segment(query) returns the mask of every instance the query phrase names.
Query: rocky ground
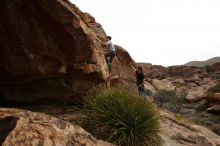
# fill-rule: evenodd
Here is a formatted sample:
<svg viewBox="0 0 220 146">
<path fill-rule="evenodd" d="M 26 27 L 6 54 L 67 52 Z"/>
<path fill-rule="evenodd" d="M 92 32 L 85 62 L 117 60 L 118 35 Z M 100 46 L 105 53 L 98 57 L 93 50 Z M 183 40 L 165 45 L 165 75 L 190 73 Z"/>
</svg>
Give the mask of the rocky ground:
<svg viewBox="0 0 220 146">
<path fill-rule="evenodd" d="M 186 119 L 191 122 L 200 125 L 202 125 L 211 130 L 217 134 L 220 135 L 220 115 L 218 114 L 214 114 L 206 111 L 207 107 L 208 109 L 207 102 L 204 100 L 203 100 L 199 102 L 189 103 L 183 104 L 183 105 L 179 113 L 178 114 L 183 117 L 182 118 Z"/>
<path fill-rule="evenodd" d="M 12 117 L 20 117 L 20 121 L 27 121 L 32 123 L 29 129 L 33 129 L 34 131 L 38 131 L 44 127 L 44 125 L 47 125 L 45 131 L 52 131 L 51 138 L 59 132 L 64 132 L 65 129 L 67 134 L 68 135 L 64 135 L 60 138 L 61 142 L 67 142 L 71 137 L 67 136 L 72 134 L 75 135 L 74 131 L 74 127 L 79 129 L 79 127 L 75 126 L 71 126 L 70 123 L 74 125 L 80 123 L 80 121 L 84 116 L 79 107 L 73 106 L 47 106 L 40 105 L 38 106 L 29 106 L 23 107 L 27 110 L 12 109 L 6 109 L 4 108 L 0 110 L 1 115 L 6 115 Z M 209 130 L 208 129 L 188 121 L 183 118 L 182 119 L 176 115 L 172 113 L 165 110 L 159 109 L 160 114 L 162 119 L 161 122 L 161 135 L 164 141 L 164 146 L 217 146 L 220 142 L 220 137 Z M 79 143 L 82 137 L 85 143 L 91 143 L 90 139 L 93 136 L 91 136 L 83 130 L 81 128 L 80 133 L 82 132 L 81 136 L 78 137 Z M 100 141 L 95 140 L 95 138 L 92 138 L 92 145 L 97 145 L 102 144 L 99 146 L 106 146 L 111 144 Z M 51 142 L 56 139 L 55 137 L 53 140 L 47 139 L 40 140 L 44 143 Z M 57 133 L 51 128 L 59 129 Z M 9 140 L 9 137 L 14 134 L 12 133 L 7 136 Z M 39 135 L 44 134 L 44 131 L 41 131 Z M 57 118 L 46 115 L 48 114 L 52 115 Z M 26 111 L 29 110 L 36 111 L 34 112 Z M 24 122 L 20 122 L 22 124 L 28 124 Z M 15 132 L 20 130 L 15 128 Z M 64 124 L 66 128 L 62 129 Z M 28 138 L 30 136 L 24 135 Z M 39 114 L 43 112 L 45 114 Z M 20 127 L 19 125 L 15 127 Z M 67 128 L 69 127 L 73 127 L 73 128 Z M 16 138 L 14 142 L 16 142 Z"/>
<path fill-rule="evenodd" d="M 162 135 L 165 141 L 165 146 L 211 146 L 219 146 L 219 142 L 220 142 L 219 136 L 215 134 L 209 130 L 201 126 L 190 123 L 182 119 L 182 120 L 177 118 L 173 114 L 166 111 L 161 111 L 161 114 L 163 118 L 162 123 L 162 128 L 164 132 Z"/>
<path fill-rule="evenodd" d="M 5 146 L 13 145 L 20 146 L 29 146 L 27 145 L 37 146 L 41 145 L 50 146 L 54 145 L 59 146 L 80 146 L 84 145 L 95 146 L 111 146 L 111 144 L 105 142 L 100 140 L 95 139 L 93 136 L 78 126 L 71 124 L 66 121 L 59 119 L 40 113 L 32 112 L 24 110 L 11 108 L 9 109 L 4 108 L 0 108 L 0 132 L 1 130 L 0 139 L 0 145 Z"/>
</svg>

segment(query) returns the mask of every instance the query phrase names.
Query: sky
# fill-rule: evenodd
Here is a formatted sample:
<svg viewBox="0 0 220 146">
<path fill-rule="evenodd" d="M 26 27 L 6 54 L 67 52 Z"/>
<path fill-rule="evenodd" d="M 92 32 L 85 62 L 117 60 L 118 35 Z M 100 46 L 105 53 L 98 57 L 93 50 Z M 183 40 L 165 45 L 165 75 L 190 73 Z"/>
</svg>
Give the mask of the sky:
<svg viewBox="0 0 220 146">
<path fill-rule="evenodd" d="M 186 62 L 194 60 L 206 60 L 213 57 L 220 56 L 220 0 L 107 0 L 69 0 L 78 6 L 83 12 L 87 12 L 94 16 L 97 22 L 101 24 L 107 34 L 108 35 L 112 36 L 112 42 L 125 48 L 136 62 L 143 62 L 166 66 L 186 64 Z"/>
</svg>

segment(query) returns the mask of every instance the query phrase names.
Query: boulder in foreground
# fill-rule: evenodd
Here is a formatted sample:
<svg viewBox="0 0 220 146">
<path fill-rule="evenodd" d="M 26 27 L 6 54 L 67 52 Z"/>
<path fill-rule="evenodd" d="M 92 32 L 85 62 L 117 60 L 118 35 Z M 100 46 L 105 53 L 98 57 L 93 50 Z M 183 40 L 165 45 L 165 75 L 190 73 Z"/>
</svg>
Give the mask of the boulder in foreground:
<svg viewBox="0 0 220 146">
<path fill-rule="evenodd" d="M 0 108 L 0 145 L 7 146 L 19 145 L 20 146 L 40 146 L 38 145 L 45 146 L 80 146 L 84 145 L 93 146 L 110 146 L 112 145 L 103 141 L 99 141 L 90 134 L 81 128 L 75 125 L 73 125 L 65 121 L 43 114 L 17 109 L 12 109 Z"/>
</svg>

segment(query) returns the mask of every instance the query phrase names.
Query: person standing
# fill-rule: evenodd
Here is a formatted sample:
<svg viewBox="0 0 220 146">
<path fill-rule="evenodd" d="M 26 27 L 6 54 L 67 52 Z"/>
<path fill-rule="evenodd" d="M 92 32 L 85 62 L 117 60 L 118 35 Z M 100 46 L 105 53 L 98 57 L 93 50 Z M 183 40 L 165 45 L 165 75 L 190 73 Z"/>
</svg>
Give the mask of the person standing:
<svg viewBox="0 0 220 146">
<path fill-rule="evenodd" d="M 136 82 L 138 90 L 140 96 L 144 96 L 145 98 L 146 94 L 145 93 L 144 80 L 145 76 L 144 78 L 144 74 L 141 66 L 138 66 L 138 69 L 137 69 L 133 66 L 131 62 L 130 61 L 130 65 L 132 68 L 136 73 L 136 80 L 137 84 Z"/>
</svg>

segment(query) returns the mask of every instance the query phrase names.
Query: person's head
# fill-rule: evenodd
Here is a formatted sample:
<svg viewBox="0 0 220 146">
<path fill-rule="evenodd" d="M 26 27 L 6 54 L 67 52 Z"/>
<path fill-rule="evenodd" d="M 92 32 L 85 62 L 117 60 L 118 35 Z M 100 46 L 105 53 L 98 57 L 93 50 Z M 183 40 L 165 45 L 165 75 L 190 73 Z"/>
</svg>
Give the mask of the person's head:
<svg viewBox="0 0 220 146">
<path fill-rule="evenodd" d="M 111 36 L 107 36 L 108 40 L 111 40 L 112 39 Z"/>
<path fill-rule="evenodd" d="M 140 66 L 138 66 L 138 71 L 141 72 L 142 72 L 142 67 Z"/>
</svg>

